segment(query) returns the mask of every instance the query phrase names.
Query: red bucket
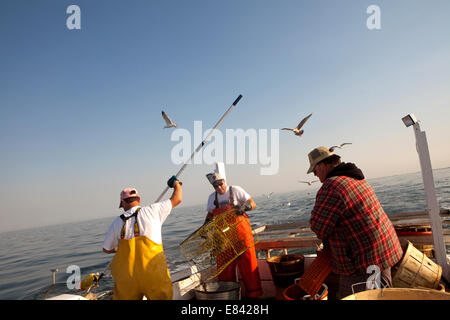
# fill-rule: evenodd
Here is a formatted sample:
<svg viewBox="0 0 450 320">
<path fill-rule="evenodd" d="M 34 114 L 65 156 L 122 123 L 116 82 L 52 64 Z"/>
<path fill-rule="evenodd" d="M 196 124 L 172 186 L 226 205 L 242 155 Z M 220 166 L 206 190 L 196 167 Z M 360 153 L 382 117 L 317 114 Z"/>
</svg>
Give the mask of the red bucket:
<svg viewBox="0 0 450 320">
<path fill-rule="evenodd" d="M 322 287 L 320 288 L 318 293 L 313 297 L 312 297 L 305 292 L 296 284 L 290 286 L 283 291 L 283 298 L 286 300 L 327 300 L 328 298 L 328 288 L 326 284 L 322 284 Z"/>
</svg>

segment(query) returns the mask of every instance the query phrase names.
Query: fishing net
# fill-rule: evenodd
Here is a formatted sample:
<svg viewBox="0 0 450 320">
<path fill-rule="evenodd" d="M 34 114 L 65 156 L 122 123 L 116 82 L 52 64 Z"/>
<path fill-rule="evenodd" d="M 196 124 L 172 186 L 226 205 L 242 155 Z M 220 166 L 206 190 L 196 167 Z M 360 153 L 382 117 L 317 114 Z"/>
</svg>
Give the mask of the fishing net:
<svg viewBox="0 0 450 320">
<path fill-rule="evenodd" d="M 231 263 L 249 248 L 253 247 L 257 241 L 257 234 L 253 235 L 249 219 L 244 216 L 236 214 L 236 209 L 231 209 L 216 216 L 211 220 L 203 225 L 180 244 L 180 249 L 183 255 L 188 262 L 196 266 L 205 282 L 217 276 Z"/>
</svg>

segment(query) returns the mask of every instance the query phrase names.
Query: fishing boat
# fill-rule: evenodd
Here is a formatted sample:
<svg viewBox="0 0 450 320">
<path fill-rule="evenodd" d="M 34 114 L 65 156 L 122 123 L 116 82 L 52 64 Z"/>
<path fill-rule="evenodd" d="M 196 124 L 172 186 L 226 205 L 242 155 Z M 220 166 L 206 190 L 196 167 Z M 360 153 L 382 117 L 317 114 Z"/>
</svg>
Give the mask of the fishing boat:
<svg viewBox="0 0 450 320">
<path fill-rule="evenodd" d="M 386 299 L 398 300 L 405 299 L 443 299 L 450 300 L 450 277 L 449 264 L 450 258 L 445 247 L 450 244 L 450 210 L 438 207 L 425 133 L 421 130 L 418 122 L 412 114 L 402 119 L 407 127 L 414 126 L 419 157 L 427 203 L 427 210 L 401 213 L 387 213 L 395 228 L 401 244 L 404 248 L 404 257 L 393 269 L 393 280 L 394 288 L 377 288 L 360 292 L 344 298 L 349 300 Z M 305 295 L 297 297 L 290 296 L 289 288 L 297 289 L 297 279 L 319 259 L 321 242 L 310 229 L 309 222 L 297 222 L 262 226 L 253 230 L 253 234 L 256 240 L 255 247 L 258 254 L 258 264 L 263 292 L 261 299 L 278 299 L 291 300 L 306 299 L 319 300 L 336 298 L 337 278 L 333 273 L 328 273 L 315 297 Z M 246 298 L 238 271 L 238 282 L 228 287 L 215 286 L 209 293 L 206 284 L 214 283 L 205 278 L 203 271 L 193 265 L 189 268 L 173 273 L 171 277 L 173 284 L 174 300 L 210 299 L 237 299 Z M 298 270 L 274 270 L 274 264 L 284 265 L 282 257 L 292 257 L 293 264 L 299 266 Z M 110 292 L 99 297 L 90 292 L 89 299 L 110 299 L 112 296 Z M 52 299 L 78 299 L 73 295 L 60 295 Z M 421 282 L 417 280 L 422 277 L 429 278 Z M 406 277 L 401 273 L 406 270 Z M 396 287 L 396 283 L 401 285 Z"/>
<path fill-rule="evenodd" d="M 272 258 L 281 257 L 302 256 L 302 269 L 307 270 L 317 256 L 316 252 L 322 243 L 309 228 L 309 222 L 290 223 L 265 225 L 253 230 L 254 237 L 258 240 L 255 245 L 259 257 L 258 264 L 263 291 L 263 296 L 258 299 L 283 300 L 287 299 L 285 292 L 287 288 L 287 284 L 279 286 L 280 278 L 291 278 L 293 286 L 297 279 L 292 277 L 288 272 L 275 274 L 270 266 Z M 427 210 L 401 213 L 389 214 L 391 220 L 397 232 L 400 241 L 403 247 L 411 243 L 434 262 L 436 262 L 433 239 Z M 198 299 L 201 293 L 199 289 L 206 280 L 194 264 L 189 268 L 171 274 L 173 284 L 174 300 L 187 300 Z M 440 294 L 450 292 L 447 281 L 443 278 L 436 289 L 396 288 L 395 299 L 406 299 L 411 296 L 411 292 L 416 293 L 415 298 L 427 296 L 434 299 Z M 243 285 L 238 285 L 234 287 L 225 288 L 220 291 L 216 289 L 203 296 L 202 299 L 245 299 L 245 292 L 243 292 Z M 98 295 L 92 292 L 88 294 L 63 294 L 48 298 L 52 300 L 79 300 L 112 299 L 112 290 Z M 450 209 L 440 209 L 440 216 L 443 227 L 443 239 L 446 245 L 450 245 L 450 228 L 445 227 L 450 225 Z M 336 292 L 336 278 L 331 275 L 325 281 L 322 295 L 326 293 L 326 299 L 334 299 Z M 237 270 L 239 284 L 242 281 Z M 450 293 L 445 296 L 450 300 Z M 450 262 L 450 254 L 446 257 Z M 368 299 L 366 296 L 360 299 Z M 429 294 L 435 292 L 435 295 Z"/>
</svg>

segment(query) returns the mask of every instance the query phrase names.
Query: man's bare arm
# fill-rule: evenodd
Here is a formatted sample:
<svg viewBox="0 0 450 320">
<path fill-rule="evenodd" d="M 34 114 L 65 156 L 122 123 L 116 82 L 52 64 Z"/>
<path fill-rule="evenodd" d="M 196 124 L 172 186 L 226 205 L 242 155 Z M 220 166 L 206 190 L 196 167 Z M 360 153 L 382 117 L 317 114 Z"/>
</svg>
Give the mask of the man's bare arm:
<svg viewBox="0 0 450 320">
<path fill-rule="evenodd" d="M 182 192 L 181 183 L 180 185 L 179 181 L 175 181 L 174 184 L 174 191 L 170 199 L 170 200 L 172 204 L 172 208 L 176 207 L 176 206 L 182 202 Z"/>
</svg>

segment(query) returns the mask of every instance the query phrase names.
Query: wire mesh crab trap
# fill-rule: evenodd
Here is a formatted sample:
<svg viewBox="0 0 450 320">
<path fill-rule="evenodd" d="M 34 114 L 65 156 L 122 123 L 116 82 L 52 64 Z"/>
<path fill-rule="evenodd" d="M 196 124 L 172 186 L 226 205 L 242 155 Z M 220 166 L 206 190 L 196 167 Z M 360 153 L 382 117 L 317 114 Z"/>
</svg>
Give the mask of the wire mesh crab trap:
<svg viewBox="0 0 450 320">
<path fill-rule="evenodd" d="M 249 219 L 245 216 L 236 214 L 237 209 L 230 209 L 216 216 L 211 220 L 203 225 L 181 243 L 180 248 L 182 254 L 189 263 L 195 265 L 201 274 L 201 278 L 207 281 L 216 277 L 229 265 L 248 249 L 254 246 L 258 239 L 256 234 L 253 236 L 251 225 Z"/>
</svg>

